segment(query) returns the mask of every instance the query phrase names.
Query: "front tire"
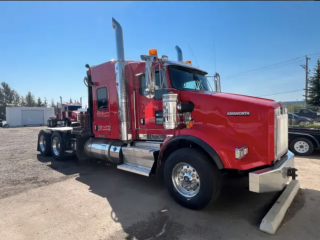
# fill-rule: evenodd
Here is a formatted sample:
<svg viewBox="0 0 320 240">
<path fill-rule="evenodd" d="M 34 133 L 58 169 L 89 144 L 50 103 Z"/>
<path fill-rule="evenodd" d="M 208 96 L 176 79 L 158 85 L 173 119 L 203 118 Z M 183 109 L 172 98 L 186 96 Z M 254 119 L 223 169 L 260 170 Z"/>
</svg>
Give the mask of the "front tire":
<svg viewBox="0 0 320 240">
<path fill-rule="evenodd" d="M 51 141 L 51 149 L 53 157 L 58 161 L 64 161 L 66 157 L 65 155 L 65 151 L 64 142 L 62 137 L 60 133 L 59 132 L 55 132 L 52 134 Z"/>
<path fill-rule="evenodd" d="M 297 138 L 293 140 L 290 145 L 290 149 L 294 154 L 302 156 L 307 156 L 312 154 L 314 150 L 314 146 L 312 142 L 309 139 L 305 138 Z"/>
<path fill-rule="evenodd" d="M 170 155 L 165 163 L 164 170 L 164 180 L 167 188 L 170 194 L 175 200 L 179 204 L 187 208 L 198 210 L 204 208 L 219 197 L 221 189 L 221 173 L 213 162 L 204 153 L 193 148 L 183 148 L 177 150 Z"/>
</svg>

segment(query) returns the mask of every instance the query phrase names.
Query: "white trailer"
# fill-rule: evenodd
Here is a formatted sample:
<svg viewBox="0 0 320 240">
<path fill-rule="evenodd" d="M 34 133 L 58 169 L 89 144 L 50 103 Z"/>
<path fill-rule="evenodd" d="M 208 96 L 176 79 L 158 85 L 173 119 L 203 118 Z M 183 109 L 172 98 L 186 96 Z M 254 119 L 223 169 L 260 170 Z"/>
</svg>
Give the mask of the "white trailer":
<svg viewBox="0 0 320 240">
<path fill-rule="evenodd" d="M 51 117 L 55 117 L 54 110 L 54 108 L 38 107 L 6 107 L 6 120 L 7 124 L 11 127 L 26 126 L 37 126 L 45 125 L 47 124 L 47 120 Z"/>
</svg>

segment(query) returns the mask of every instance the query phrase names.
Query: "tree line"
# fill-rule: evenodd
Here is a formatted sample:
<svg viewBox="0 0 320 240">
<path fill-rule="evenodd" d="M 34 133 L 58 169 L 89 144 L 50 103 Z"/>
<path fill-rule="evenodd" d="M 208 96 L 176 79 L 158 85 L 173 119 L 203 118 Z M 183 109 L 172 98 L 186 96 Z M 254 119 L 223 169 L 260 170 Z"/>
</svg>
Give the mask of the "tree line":
<svg viewBox="0 0 320 240">
<path fill-rule="evenodd" d="M 6 82 L 2 82 L 0 86 L 0 107 L 5 107 L 9 106 L 9 107 L 13 106 L 18 107 L 18 106 L 25 107 L 52 107 L 56 108 L 56 104 L 52 98 L 50 103 L 47 102 L 47 98 L 46 97 L 42 100 L 39 96 L 36 101 L 36 99 L 34 95 L 29 91 L 26 95 L 26 96 L 21 95 L 15 90 L 10 87 Z M 72 100 L 72 98 L 70 98 L 69 103 L 78 103 L 80 102 L 76 100 Z"/>
<path fill-rule="evenodd" d="M 20 106 L 25 107 L 49 107 L 49 105 L 46 98 L 42 100 L 39 96 L 36 101 L 36 99 L 34 95 L 29 91 L 25 96 L 21 95 L 15 90 L 10 87 L 8 83 L 4 82 L 2 82 L 0 86 L 0 106 L 5 108 L 6 107 L 10 107 L 14 106 L 16 107 Z M 52 98 L 50 107 L 55 107 L 55 104 L 53 99 Z"/>
</svg>

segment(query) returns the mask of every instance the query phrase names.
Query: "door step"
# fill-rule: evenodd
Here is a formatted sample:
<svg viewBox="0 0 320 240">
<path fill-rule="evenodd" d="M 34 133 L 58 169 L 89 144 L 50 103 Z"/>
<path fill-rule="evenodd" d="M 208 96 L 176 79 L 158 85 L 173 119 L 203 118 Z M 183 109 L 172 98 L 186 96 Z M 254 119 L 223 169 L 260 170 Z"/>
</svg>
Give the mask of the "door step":
<svg viewBox="0 0 320 240">
<path fill-rule="evenodd" d="M 125 163 L 127 164 L 118 165 L 117 167 L 118 169 L 134 173 L 146 176 L 149 176 L 151 171 L 151 168 L 139 165 L 129 164 L 131 163 Z"/>
<path fill-rule="evenodd" d="M 132 172 L 146 176 L 149 176 L 150 174 L 155 161 L 154 154 L 155 151 L 159 151 L 160 147 L 159 143 L 154 143 L 146 142 L 140 141 L 142 142 L 135 142 L 132 146 L 126 147 L 122 147 L 123 161 L 124 162 L 122 165 L 118 165 L 117 168 L 123 170 L 127 171 Z"/>
</svg>

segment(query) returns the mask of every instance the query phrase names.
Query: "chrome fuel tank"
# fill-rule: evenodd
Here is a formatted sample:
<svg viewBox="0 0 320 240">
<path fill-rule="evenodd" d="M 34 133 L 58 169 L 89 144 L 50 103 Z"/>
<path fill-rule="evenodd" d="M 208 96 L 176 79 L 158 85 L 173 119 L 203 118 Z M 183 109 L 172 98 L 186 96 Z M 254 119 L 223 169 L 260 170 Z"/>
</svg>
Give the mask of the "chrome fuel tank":
<svg viewBox="0 0 320 240">
<path fill-rule="evenodd" d="M 117 165 L 122 164 L 123 162 L 121 155 L 121 149 L 124 144 L 123 142 L 118 140 L 106 139 L 90 138 L 90 139 L 86 141 L 84 148 L 85 153 L 90 157 L 99 159 L 107 161 Z"/>
</svg>

